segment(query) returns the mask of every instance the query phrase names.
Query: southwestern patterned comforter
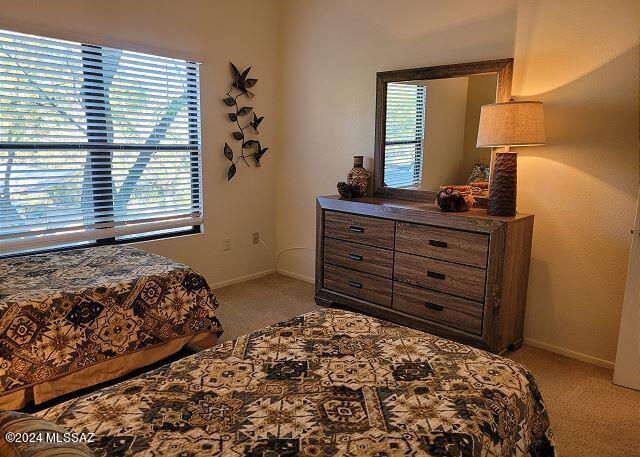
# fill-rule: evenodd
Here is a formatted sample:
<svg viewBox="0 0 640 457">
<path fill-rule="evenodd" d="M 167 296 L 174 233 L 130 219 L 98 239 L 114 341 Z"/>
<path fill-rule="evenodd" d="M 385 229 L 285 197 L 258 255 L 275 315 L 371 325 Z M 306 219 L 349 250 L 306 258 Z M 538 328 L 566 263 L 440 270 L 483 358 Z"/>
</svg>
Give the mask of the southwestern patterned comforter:
<svg viewBox="0 0 640 457">
<path fill-rule="evenodd" d="M 188 343 L 208 347 L 214 345 L 221 328 L 215 313 L 216 299 L 203 277 L 185 265 L 134 248 L 121 246 L 107 246 L 11 258 L 0 260 L 0 408 L 13 409 L 22 407 L 32 398 L 38 403 L 70 391 L 89 386 L 115 377 L 168 356 Z"/>
<path fill-rule="evenodd" d="M 516 363 L 493 354 L 367 316 L 336 310 L 310 313 L 247 335 L 83 398 L 66 402 L 37 414 L 74 432 L 96 433 L 97 441 L 91 445 L 97 456 L 141 455 L 320 456 L 344 455 L 349 456 L 441 455 L 456 456 L 545 456 L 554 454 L 548 418 L 540 393 L 530 372 Z"/>
</svg>

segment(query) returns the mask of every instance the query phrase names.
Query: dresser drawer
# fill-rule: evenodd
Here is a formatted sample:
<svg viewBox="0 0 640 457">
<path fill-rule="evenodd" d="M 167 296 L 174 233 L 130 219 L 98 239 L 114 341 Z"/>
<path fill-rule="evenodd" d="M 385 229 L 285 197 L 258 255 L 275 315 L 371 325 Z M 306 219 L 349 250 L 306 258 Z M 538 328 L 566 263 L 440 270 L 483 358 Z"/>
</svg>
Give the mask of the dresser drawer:
<svg viewBox="0 0 640 457">
<path fill-rule="evenodd" d="M 363 244 L 391 249 L 393 249 L 394 231 L 395 222 L 393 221 L 330 211 L 325 212 L 325 237 L 330 237 Z"/>
<path fill-rule="evenodd" d="M 330 238 L 325 238 L 324 243 L 324 262 L 387 278 L 392 278 L 393 272 L 393 251 L 382 249 Z"/>
<path fill-rule="evenodd" d="M 408 285 L 395 281 L 394 287 L 392 308 L 409 314 L 480 335 L 482 330 L 483 304 L 445 294 Z"/>
<path fill-rule="evenodd" d="M 395 256 L 394 279 L 407 283 L 421 286 L 480 302 L 484 302 L 485 280 L 486 270 L 408 254 L 396 252 Z"/>
<path fill-rule="evenodd" d="M 486 235 L 417 224 L 398 222 L 396 226 L 395 249 L 400 251 L 473 266 L 477 267 L 486 268 L 487 261 L 489 237 Z"/>
<path fill-rule="evenodd" d="M 324 287 L 337 292 L 381 305 L 391 307 L 391 301 L 392 281 L 390 280 L 328 264 L 324 264 Z"/>
</svg>

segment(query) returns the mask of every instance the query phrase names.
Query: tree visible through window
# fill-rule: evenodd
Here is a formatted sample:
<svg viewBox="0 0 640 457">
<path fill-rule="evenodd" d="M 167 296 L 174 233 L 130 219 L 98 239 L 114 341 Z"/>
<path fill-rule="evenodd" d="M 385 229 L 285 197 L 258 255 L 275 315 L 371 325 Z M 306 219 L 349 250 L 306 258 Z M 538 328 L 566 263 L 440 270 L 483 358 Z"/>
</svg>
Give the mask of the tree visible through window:
<svg viewBox="0 0 640 457">
<path fill-rule="evenodd" d="M 424 139 L 425 105 L 426 87 L 417 85 L 396 83 L 388 83 L 387 88 L 387 98 L 384 182 L 386 186 L 400 188 L 421 186 L 423 147 Z"/>
<path fill-rule="evenodd" d="M 199 75 L 197 63 L 97 46 L 0 31 L 0 254 L 52 246 L 90 242 L 109 243 L 151 234 L 199 230 L 202 218 L 200 150 Z"/>
</svg>

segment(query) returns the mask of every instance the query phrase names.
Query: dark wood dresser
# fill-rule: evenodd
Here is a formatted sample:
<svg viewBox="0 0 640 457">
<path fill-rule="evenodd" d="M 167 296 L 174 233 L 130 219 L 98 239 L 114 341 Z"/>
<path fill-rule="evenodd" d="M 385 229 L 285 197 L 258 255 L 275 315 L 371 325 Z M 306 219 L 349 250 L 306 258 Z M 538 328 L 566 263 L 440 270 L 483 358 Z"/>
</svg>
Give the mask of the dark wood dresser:
<svg viewBox="0 0 640 457">
<path fill-rule="evenodd" d="M 521 214 L 511 217 L 488 216 L 485 210 L 476 209 L 463 213 L 443 213 L 434 204 L 376 197 L 349 199 L 330 196 L 317 198 L 316 302 L 323 306 L 339 305 L 498 353 L 519 347 L 522 340 L 534 216 Z"/>
</svg>

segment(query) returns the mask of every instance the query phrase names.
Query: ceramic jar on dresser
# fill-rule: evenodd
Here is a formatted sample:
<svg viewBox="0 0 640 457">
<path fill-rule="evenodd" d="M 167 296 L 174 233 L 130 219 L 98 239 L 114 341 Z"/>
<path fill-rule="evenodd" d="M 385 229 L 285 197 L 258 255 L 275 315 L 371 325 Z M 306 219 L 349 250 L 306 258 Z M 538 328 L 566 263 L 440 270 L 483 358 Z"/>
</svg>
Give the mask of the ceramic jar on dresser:
<svg viewBox="0 0 640 457">
<path fill-rule="evenodd" d="M 331 196 L 317 198 L 316 302 L 324 306 L 339 305 L 499 353 L 520 346 L 522 338 L 534 216 L 521 214 L 511 217 L 489 217 L 483 209 L 474 209 L 465 213 L 443 213 L 433 204 L 381 197 L 368 197 L 347 200 Z"/>
</svg>

